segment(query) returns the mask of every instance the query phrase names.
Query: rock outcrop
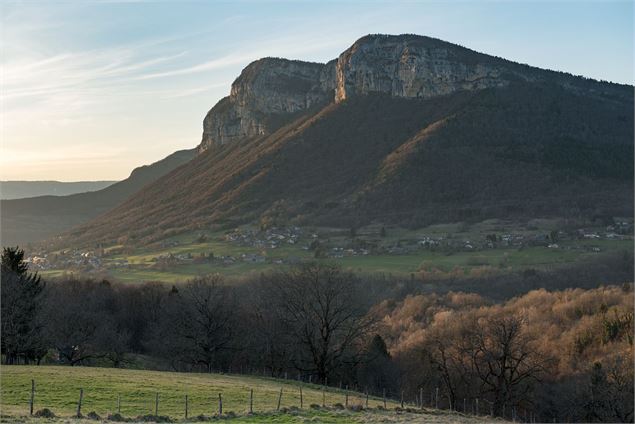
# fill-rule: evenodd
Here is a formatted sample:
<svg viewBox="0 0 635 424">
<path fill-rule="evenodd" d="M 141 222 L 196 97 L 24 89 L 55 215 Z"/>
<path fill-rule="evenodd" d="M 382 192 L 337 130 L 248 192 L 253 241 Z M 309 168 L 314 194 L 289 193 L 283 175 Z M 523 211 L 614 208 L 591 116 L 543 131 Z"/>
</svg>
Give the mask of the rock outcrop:
<svg viewBox="0 0 635 424">
<path fill-rule="evenodd" d="M 473 90 L 506 85 L 509 82 L 501 77 L 501 68 L 488 64 L 492 58 L 458 46 L 427 37 L 404 35 L 398 36 L 372 35 L 361 38 L 338 57 L 336 68 L 336 88 L 335 101 L 339 102 L 354 95 L 360 95 L 372 93 L 385 93 L 397 97 L 416 97 L 427 98 L 440 95 L 447 95 L 459 90 Z"/>
<path fill-rule="evenodd" d="M 305 62 L 274 58 L 265 58 L 254 62 L 246 67 L 232 85 L 230 96 L 224 98 L 211 109 L 205 118 L 203 138 L 198 150 L 204 150 L 214 145 L 222 145 L 243 138 L 267 134 L 276 127 L 275 116 L 288 115 L 322 104 L 327 103 L 333 99 L 335 63 L 325 64 Z"/>
<path fill-rule="evenodd" d="M 295 114 L 316 106 L 333 102 L 341 102 L 354 96 L 381 93 L 394 97 L 415 98 L 430 98 L 467 90 L 477 90 L 507 86 L 513 81 L 533 82 L 546 79 L 571 91 L 578 93 L 624 97 L 623 92 L 613 86 L 567 74 L 539 69 L 484 54 L 434 38 L 414 35 L 368 35 L 358 40 L 335 60 L 325 64 L 270 58 L 261 59 L 248 65 L 232 85 L 231 94 L 211 109 L 204 120 L 204 131 L 199 151 L 245 138 L 267 135 L 293 118 Z"/>
</svg>

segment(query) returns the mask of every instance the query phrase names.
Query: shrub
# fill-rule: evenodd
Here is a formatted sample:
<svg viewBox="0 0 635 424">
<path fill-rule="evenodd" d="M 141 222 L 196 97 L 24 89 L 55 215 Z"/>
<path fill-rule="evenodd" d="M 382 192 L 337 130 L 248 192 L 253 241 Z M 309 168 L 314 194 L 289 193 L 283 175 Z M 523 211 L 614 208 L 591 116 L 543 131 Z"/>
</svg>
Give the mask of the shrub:
<svg viewBox="0 0 635 424">
<path fill-rule="evenodd" d="M 136 421 L 143 422 L 167 423 L 169 423 L 174 422 L 167 416 L 157 416 L 149 414 L 145 415 L 141 415 L 137 417 L 136 416 Z"/>
<path fill-rule="evenodd" d="M 57 416 L 51 410 L 47 408 L 44 408 L 35 412 L 34 416 L 40 418 L 54 418 Z"/>
<path fill-rule="evenodd" d="M 87 418 L 93 420 L 101 420 L 101 417 L 94 411 L 92 411 L 87 414 Z"/>
<path fill-rule="evenodd" d="M 125 422 L 128 420 L 120 414 L 118 413 L 114 413 L 116 414 L 109 414 L 107 418 L 108 421 L 121 422 Z"/>
</svg>

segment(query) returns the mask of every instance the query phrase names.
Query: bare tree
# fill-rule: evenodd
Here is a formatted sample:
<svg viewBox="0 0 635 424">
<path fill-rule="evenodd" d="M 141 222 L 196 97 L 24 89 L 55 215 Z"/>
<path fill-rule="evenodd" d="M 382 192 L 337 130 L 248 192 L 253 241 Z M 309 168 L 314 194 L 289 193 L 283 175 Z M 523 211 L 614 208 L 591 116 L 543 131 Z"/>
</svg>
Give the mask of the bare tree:
<svg viewBox="0 0 635 424">
<path fill-rule="evenodd" d="M 526 400 L 526 396 L 530 391 L 532 383 L 539 381 L 549 362 L 547 358 L 537 351 L 532 345 L 533 338 L 523 330 L 524 322 L 522 318 L 512 315 L 507 315 L 487 319 L 480 323 L 476 323 L 473 327 L 471 342 L 466 352 L 470 356 L 477 376 L 481 382 L 484 393 L 491 395 L 495 415 L 504 415 L 504 407 L 517 405 L 519 401 Z"/>
<path fill-rule="evenodd" d="M 372 327 L 373 321 L 365 313 L 358 296 L 356 280 L 352 274 L 344 272 L 335 264 L 310 263 L 299 266 L 287 272 L 278 273 L 272 278 L 270 286 L 272 295 L 277 301 L 273 304 L 278 315 L 294 339 L 299 349 L 295 358 L 295 366 L 301 370 L 314 373 L 320 381 L 324 381 L 345 364 L 354 364 L 358 363 L 360 349 L 355 349 Z"/>
<path fill-rule="evenodd" d="M 429 345 L 429 350 L 430 360 L 432 364 L 436 369 L 443 384 L 450 405 L 457 405 L 457 392 L 459 387 L 469 387 L 469 384 L 463 384 L 468 373 L 464 364 L 460 341 L 456 336 L 461 334 L 451 331 L 445 331 L 441 330 L 433 331 L 430 336 Z"/>
<path fill-rule="evenodd" d="M 46 300 L 43 311 L 46 321 L 45 332 L 48 340 L 57 351 L 60 362 L 73 366 L 88 360 L 104 356 L 101 350 L 100 335 L 108 331 L 111 324 L 110 313 L 108 308 L 112 307 L 111 286 L 106 282 L 96 283 L 92 281 L 83 281 L 71 280 L 63 283 L 52 284 L 48 286 Z"/>
<path fill-rule="evenodd" d="M 280 375 L 287 369 L 292 368 L 292 356 L 295 349 L 294 339 L 288 332 L 284 321 L 274 308 L 272 308 L 271 287 L 267 285 L 254 285 L 246 295 L 247 301 L 243 308 L 245 319 L 249 324 L 245 331 L 249 336 L 243 343 L 252 354 L 252 359 L 257 360 L 256 365 L 269 369 L 272 376 Z"/>
<path fill-rule="evenodd" d="M 179 360 L 194 365 L 202 365 L 210 373 L 218 359 L 218 355 L 230 348 L 232 337 L 233 320 L 236 307 L 235 297 L 229 287 L 222 285 L 222 279 L 218 276 L 209 276 L 195 279 L 178 288 L 173 290 L 172 296 L 168 296 L 165 317 L 165 332 L 159 332 L 158 337 L 164 340 L 169 340 L 168 347 Z"/>
<path fill-rule="evenodd" d="M 587 411 L 586 418 L 592 421 L 607 422 L 633 422 L 634 416 L 634 389 L 633 364 L 632 351 L 625 355 L 617 355 L 607 360 L 605 364 L 597 362 L 593 365 L 589 390 L 586 397 L 587 401 L 586 407 Z"/>
</svg>

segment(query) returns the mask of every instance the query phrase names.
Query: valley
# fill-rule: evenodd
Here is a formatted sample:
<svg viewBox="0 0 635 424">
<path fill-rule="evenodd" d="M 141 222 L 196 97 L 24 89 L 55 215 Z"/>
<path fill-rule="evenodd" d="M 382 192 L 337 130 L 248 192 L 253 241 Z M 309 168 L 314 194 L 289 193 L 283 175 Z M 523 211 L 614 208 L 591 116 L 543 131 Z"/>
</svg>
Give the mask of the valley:
<svg viewBox="0 0 635 424">
<path fill-rule="evenodd" d="M 527 269 L 546 269 L 573 264 L 608 255 L 633 253 L 632 220 L 617 217 L 611 225 L 578 226 L 558 220 L 534 220 L 522 223 L 492 219 L 478 223 L 438 224 L 415 230 L 377 224 L 356 228 L 304 227 L 293 226 L 262 229 L 254 225 L 245 225 L 230 230 L 202 231 L 175 236 L 147 246 L 108 245 L 93 249 L 62 250 L 33 252 L 30 257 L 31 267 L 45 277 L 57 277 L 72 274 L 78 277 L 103 278 L 126 282 L 159 281 L 173 283 L 204 275 L 217 273 L 227 277 L 247 277 L 313 260 L 331 260 L 359 274 L 421 279 L 496 274 Z"/>
</svg>

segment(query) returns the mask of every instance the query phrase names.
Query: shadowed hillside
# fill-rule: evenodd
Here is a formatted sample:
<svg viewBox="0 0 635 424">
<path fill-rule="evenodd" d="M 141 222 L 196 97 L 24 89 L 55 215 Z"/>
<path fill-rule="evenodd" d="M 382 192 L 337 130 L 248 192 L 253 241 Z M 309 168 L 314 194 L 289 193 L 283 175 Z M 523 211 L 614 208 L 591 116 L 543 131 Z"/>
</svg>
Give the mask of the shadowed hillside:
<svg viewBox="0 0 635 424">
<path fill-rule="evenodd" d="M 120 203 L 146 185 L 190 160 L 195 155 L 193 150 L 178 151 L 159 161 L 152 164 L 136 168 L 127 179 L 116 183 L 98 191 L 81 193 L 65 196 L 43 196 L 30 198 L 0 201 L 1 214 L 2 241 L 3 245 L 22 244 L 32 241 L 37 241 L 54 235 L 94 218 Z"/>
<path fill-rule="evenodd" d="M 268 136 L 205 151 L 187 165 L 158 180 L 109 214 L 71 233 L 83 241 L 113 241 L 113 236 L 129 235 L 132 239 L 147 242 L 181 231 L 197 229 L 214 223 L 229 225 L 251 220 L 307 222 L 346 226 L 360 225 L 375 220 L 416 226 L 465 219 L 483 219 L 499 216 L 585 216 L 630 214 L 632 203 L 632 116 L 624 115 L 622 104 L 611 101 L 597 102 L 554 87 L 519 83 L 511 87 L 455 94 L 426 100 L 393 98 L 377 95 L 357 97 L 302 118 Z"/>
<path fill-rule="evenodd" d="M 598 218 L 632 215 L 633 196 L 633 96 L 632 87 L 596 81 L 510 62 L 428 37 L 370 35 L 359 40 L 337 59 L 324 65 L 280 59 L 264 59 L 249 65 L 232 86 L 231 94 L 216 105 L 205 117 L 203 139 L 194 160 L 162 177 L 102 217 L 72 231 L 69 239 L 86 245 L 104 242 L 146 244 L 184 231 L 227 227 L 254 220 L 265 225 L 308 224 L 354 227 L 376 221 L 414 227 L 437 223 L 504 217 L 509 218 L 555 217 Z"/>
</svg>

